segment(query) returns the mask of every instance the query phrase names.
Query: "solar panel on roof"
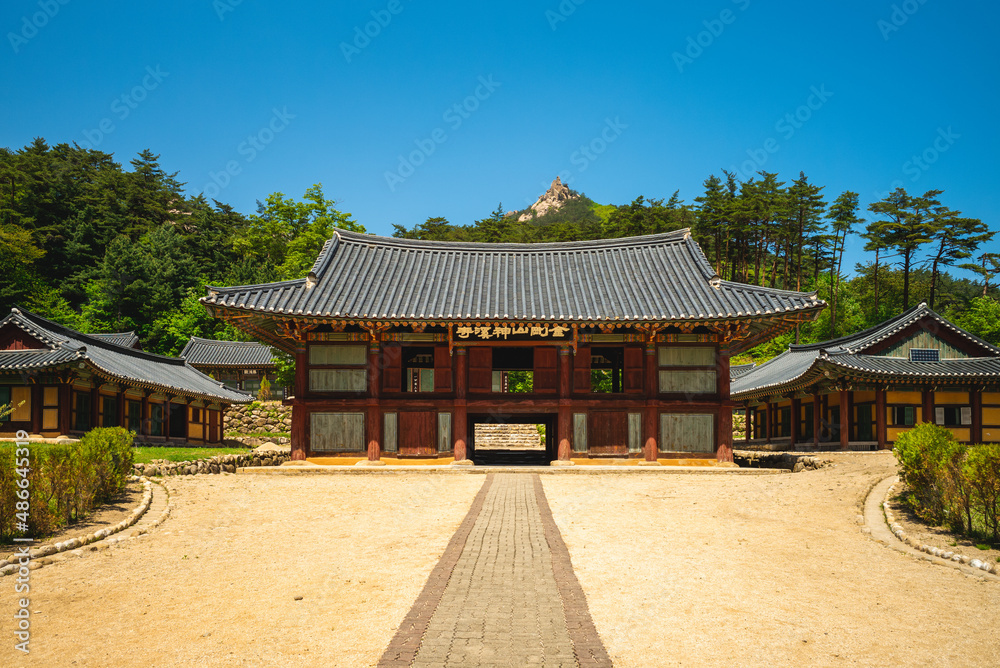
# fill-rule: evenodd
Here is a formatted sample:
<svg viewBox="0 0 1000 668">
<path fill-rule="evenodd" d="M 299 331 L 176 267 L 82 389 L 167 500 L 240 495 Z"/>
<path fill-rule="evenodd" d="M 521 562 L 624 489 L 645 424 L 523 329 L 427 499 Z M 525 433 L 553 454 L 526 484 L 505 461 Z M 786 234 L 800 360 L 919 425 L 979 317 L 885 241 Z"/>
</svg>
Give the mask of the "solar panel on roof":
<svg viewBox="0 0 1000 668">
<path fill-rule="evenodd" d="M 918 349 L 914 348 L 910 350 L 910 361 L 927 362 L 935 362 L 939 361 L 939 355 L 940 351 L 937 349 Z"/>
</svg>

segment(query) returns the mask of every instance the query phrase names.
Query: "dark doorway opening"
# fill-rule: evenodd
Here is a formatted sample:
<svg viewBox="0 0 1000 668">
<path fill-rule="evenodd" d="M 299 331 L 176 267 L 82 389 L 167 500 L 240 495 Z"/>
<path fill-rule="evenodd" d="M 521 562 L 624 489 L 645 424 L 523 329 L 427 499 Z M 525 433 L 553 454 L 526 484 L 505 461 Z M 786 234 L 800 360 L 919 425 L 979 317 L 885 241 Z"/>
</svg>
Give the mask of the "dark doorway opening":
<svg viewBox="0 0 1000 668">
<path fill-rule="evenodd" d="M 470 414 L 468 418 L 469 430 L 468 456 L 476 465 L 495 466 L 545 466 L 557 458 L 556 441 L 557 415 L 551 414 L 489 415 L 474 415 Z M 530 438 L 533 429 L 538 435 L 538 446 L 527 446 L 526 440 Z M 525 429 L 503 429 L 510 425 L 525 425 Z M 477 448 L 477 435 L 481 442 Z"/>
<path fill-rule="evenodd" d="M 187 421 L 187 406 L 183 404 L 178 404 L 170 403 L 169 424 L 169 437 L 172 439 L 186 439 L 187 435 L 186 431 Z"/>
</svg>

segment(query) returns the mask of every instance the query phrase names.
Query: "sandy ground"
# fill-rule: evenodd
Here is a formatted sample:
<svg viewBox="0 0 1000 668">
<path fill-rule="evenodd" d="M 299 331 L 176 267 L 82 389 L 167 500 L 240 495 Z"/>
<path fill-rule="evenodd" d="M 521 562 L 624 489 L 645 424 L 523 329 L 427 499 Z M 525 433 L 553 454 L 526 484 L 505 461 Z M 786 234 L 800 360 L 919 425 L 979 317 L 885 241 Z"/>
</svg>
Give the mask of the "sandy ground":
<svg viewBox="0 0 1000 668">
<path fill-rule="evenodd" d="M 232 476 L 196 476 L 170 479 L 177 506 L 169 519 L 149 536 L 107 550 L 43 568 L 31 574 L 32 650 L 28 658 L 13 650 L 11 615 L 16 597 L 13 577 L 0 578 L 0 666 L 363 666 L 375 663 L 429 575 L 485 478 L 481 476 L 330 476 L 303 478 Z"/>
<path fill-rule="evenodd" d="M 1000 666 L 1000 635 L 997 631 L 1000 585 L 904 555 L 870 539 L 858 523 L 863 498 L 874 483 L 895 472 L 891 453 L 835 455 L 836 466 L 815 471 L 766 477 L 669 476 L 657 477 L 543 477 L 544 488 L 588 599 L 595 624 L 616 666 L 795 666 L 886 665 Z"/>
<path fill-rule="evenodd" d="M 997 633 L 1000 585 L 903 555 L 868 538 L 857 523 L 861 501 L 872 484 L 895 471 L 890 454 L 836 456 L 837 466 L 816 471 L 771 476 L 579 475 L 542 477 L 548 500 L 568 546 L 598 629 L 617 666 L 699 665 L 923 665 L 1000 666 L 1000 637 Z M 377 661 L 484 481 L 484 476 L 402 473 L 390 476 L 198 476 L 171 479 L 177 506 L 170 518 L 148 537 L 32 572 L 32 654 L 27 659 L 12 649 L 13 577 L 0 578 L 0 666 L 367 666 Z"/>
</svg>

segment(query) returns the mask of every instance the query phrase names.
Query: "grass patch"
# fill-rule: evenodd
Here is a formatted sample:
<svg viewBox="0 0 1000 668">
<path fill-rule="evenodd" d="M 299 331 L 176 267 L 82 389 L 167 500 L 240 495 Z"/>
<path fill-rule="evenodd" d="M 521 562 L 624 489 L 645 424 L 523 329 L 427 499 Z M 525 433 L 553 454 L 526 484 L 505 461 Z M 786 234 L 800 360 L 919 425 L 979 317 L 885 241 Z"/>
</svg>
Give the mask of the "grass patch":
<svg viewBox="0 0 1000 668">
<path fill-rule="evenodd" d="M 235 454 L 245 454 L 250 452 L 250 448 L 198 448 L 176 447 L 149 447 L 143 446 L 134 448 L 134 463 L 149 463 L 154 460 L 167 460 L 172 462 L 191 461 L 210 458 L 216 456 Z"/>
</svg>

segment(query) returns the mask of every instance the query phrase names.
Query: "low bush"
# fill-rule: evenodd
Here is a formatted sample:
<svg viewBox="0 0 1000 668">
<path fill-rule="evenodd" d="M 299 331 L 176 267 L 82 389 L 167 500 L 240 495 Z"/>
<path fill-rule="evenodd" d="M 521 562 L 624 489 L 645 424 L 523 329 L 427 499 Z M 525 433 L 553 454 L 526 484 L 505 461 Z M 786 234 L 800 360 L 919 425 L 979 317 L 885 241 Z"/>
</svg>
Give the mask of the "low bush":
<svg viewBox="0 0 1000 668">
<path fill-rule="evenodd" d="M 947 524 L 962 534 L 990 536 L 995 543 L 1000 537 L 1000 444 L 963 445 L 957 442 L 949 429 L 925 422 L 901 435 L 896 442 L 894 452 L 900 465 L 900 476 L 909 489 L 908 503 L 919 517 L 936 524 Z"/>
<path fill-rule="evenodd" d="M 87 433 L 78 444 L 28 444 L 28 457 L 17 457 L 18 446 L 11 443 L 0 445 L 0 540 L 7 540 L 16 535 L 44 536 L 76 520 L 81 519 L 96 506 L 114 500 L 125 488 L 132 469 L 133 458 L 132 445 L 134 434 L 121 428 L 100 428 Z M 18 514 L 26 510 L 28 514 L 26 530 Z M 18 481 L 27 479 L 27 487 Z"/>
</svg>

